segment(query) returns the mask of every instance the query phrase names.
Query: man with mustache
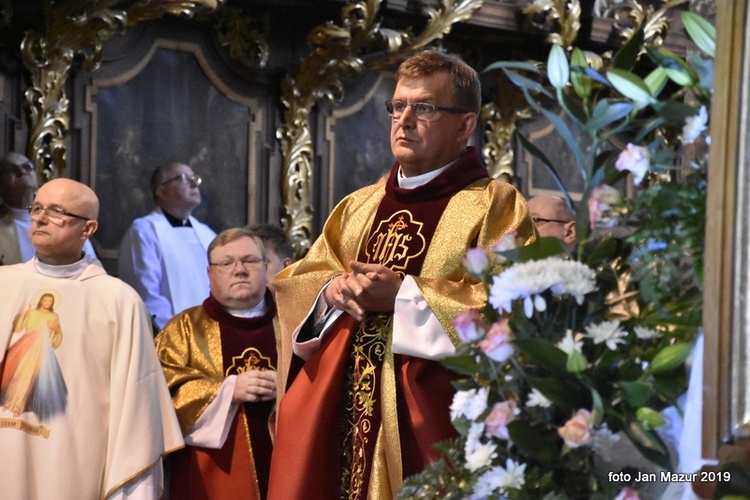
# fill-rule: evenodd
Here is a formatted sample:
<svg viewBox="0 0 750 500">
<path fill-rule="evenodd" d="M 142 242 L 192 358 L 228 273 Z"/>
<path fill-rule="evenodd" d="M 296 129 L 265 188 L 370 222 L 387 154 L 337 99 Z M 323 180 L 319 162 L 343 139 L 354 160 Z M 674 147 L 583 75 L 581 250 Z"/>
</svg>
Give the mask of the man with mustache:
<svg viewBox="0 0 750 500">
<path fill-rule="evenodd" d="M 461 262 L 468 247 L 488 247 L 510 232 L 522 240 L 532 238 L 535 230 L 524 200 L 513 186 L 490 179 L 475 148 L 466 146 L 475 130 L 480 109 L 480 84 L 477 72 L 456 56 L 428 49 L 412 57 L 400 65 L 393 98 L 384 104 L 391 119 L 391 148 L 396 161 L 385 184 L 367 186 L 345 198 L 329 216 L 322 233 L 304 258 L 280 273 L 274 281 L 280 310 L 281 333 L 278 392 L 281 396 L 269 491 L 270 499 L 335 498 L 393 498 L 403 480 L 439 458 L 433 443 L 458 436 L 448 415 L 455 375 L 440 365 L 440 360 L 454 353 L 458 337 L 451 324 L 454 317 L 467 308 L 482 308 L 487 298 L 483 285 L 467 274 Z"/>
</svg>

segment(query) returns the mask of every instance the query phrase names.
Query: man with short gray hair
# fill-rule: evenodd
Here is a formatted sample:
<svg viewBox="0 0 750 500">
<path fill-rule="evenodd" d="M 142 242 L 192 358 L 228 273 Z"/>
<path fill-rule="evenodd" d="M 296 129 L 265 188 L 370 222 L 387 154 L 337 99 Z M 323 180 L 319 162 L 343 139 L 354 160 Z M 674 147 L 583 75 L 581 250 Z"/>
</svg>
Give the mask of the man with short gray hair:
<svg viewBox="0 0 750 500">
<path fill-rule="evenodd" d="M 200 184 L 202 179 L 187 165 L 180 163 L 171 163 L 155 169 L 151 179 L 152 192 L 157 208 L 149 215 L 134 220 L 121 242 L 118 261 L 118 276 L 135 288 L 146 304 L 152 316 L 156 328 L 161 329 L 169 319 L 183 310 L 200 304 L 208 292 L 208 279 L 203 271 L 207 264 L 205 252 L 209 244 L 216 234 L 212 229 L 192 216 L 192 212 L 201 202 Z"/>
</svg>

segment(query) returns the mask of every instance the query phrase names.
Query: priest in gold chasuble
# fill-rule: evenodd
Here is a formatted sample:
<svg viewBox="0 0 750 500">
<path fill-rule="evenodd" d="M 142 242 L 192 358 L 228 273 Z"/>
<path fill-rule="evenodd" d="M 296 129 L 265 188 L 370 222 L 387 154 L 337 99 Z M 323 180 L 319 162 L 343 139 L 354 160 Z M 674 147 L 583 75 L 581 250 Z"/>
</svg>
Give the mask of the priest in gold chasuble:
<svg viewBox="0 0 750 500">
<path fill-rule="evenodd" d="M 210 296 L 199 306 L 187 309 L 170 320 L 156 338 L 156 346 L 187 446 L 171 456 L 170 499 L 261 499 L 266 498 L 272 443 L 269 427 L 270 416 L 275 408 L 277 351 L 276 346 L 276 308 L 272 293 L 267 289 L 266 258 L 261 239 L 244 227 L 223 231 L 208 247 Z"/>
<path fill-rule="evenodd" d="M 535 230 L 524 199 L 513 186 L 490 179 L 475 148 L 466 145 L 475 128 L 480 102 L 479 82 L 475 71 L 457 57 L 429 50 L 415 55 L 400 66 L 393 98 L 385 106 L 392 119 L 391 144 L 396 162 L 385 185 L 368 186 L 348 196 L 336 207 L 307 255 L 278 275 L 275 281 L 281 328 L 278 386 L 280 401 L 269 488 L 269 499 L 336 498 L 392 498 L 404 479 L 440 457 L 432 444 L 457 436 L 450 420 L 449 408 L 454 392 L 451 382 L 456 376 L 438 362 L 453 353 L 458 339 L 451 320 L 466 308 L 482 307 L 487 298 L 482 283 L 467 275 L 462 263 L 467 248 L 488 247 L 510 232 L 526 242 L 534 238 Z"/>
</svg>

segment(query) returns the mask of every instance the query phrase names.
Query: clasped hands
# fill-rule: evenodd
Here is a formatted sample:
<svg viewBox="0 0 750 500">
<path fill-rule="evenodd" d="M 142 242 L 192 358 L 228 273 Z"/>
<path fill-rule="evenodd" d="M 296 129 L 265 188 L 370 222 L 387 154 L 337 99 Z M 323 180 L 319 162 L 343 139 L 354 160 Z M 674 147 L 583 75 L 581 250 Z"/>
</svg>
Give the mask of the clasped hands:
<svg viewBox="0 0 750 500">
<path fill-rule="evenodd" d="M 353 271 L 344 273 L 334 278 L 328 285 L 323 294 L 324 298 L 329 306 L 346 312 L 359 321 L 363 319 L 365 312 L 393 312 L 395 299 L 402 282 L 401 278 L 389 268 L 379 264 L 368 264 L 355 261 L 351 261 L 350 266 Z"/>
<path fill-rule="evenodd" d="M 248 370 L 238 374 L 236 378 L 232 402 L 235 404 L 273 400 L 276 398 L 276 371 L 270 370 Z"/>
</svg>

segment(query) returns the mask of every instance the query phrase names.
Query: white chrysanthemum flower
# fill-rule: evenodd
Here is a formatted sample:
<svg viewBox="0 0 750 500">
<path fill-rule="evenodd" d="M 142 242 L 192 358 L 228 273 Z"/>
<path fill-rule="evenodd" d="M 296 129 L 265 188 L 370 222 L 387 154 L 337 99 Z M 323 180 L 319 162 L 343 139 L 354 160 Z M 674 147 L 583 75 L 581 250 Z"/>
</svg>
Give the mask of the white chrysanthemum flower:
<svg viewBox="0 0 750 500">
<path fill-rule="evenodd" d="M 596 289 L 593 270 L 583 263 L 555 256 L 540 260 L 517 263 L 495 276 L 491 285 L 489 301 L 492 306 L 500 312 L 510 312 L 514 301 L 518 299 L 524 299 L 524 310 L 527 317 L 531 317 L 533 310 L 542 311 L 546 310 L 546 302 L 540 294 L 548 289 L 556 296 L 570 295 L 574 297 L 578 304 L 582 304 L 585 294 L 592 292 Z"/>
<path fill-rule="evenodd" d="M 465 448 L 465 467 L 472 472 L 488 466 L 492 464 L 492 460 L 497 457 L 496 449 L 496 445 L 490 442 L 473 446 L 470 448 Z"/>
<path fill-rule="evenodd" d="M 451 413 L 451 419 L 455 420 L 463 415 L 470 420 L 474 420 L 487 409 L 487 396 L 489 391 L 488 387 L 478 389 L 474 389 L 466 391 L 457 391 L 454 395 L 450 409 Z"/>
<path fill-rule="evenodd" d="M 537 389 L 533 388 L 531 392 L 528 395 L 528 399 L 526 403 L 526 407 L 532 407 L 536 406 L 544 408 L 549 408 L 553 403 L 547 398 Z"/>
<path fill-rule="evenodd" d="M 620 440 L 621 436 L 610 431 L 604 422 L 601 427 L 595 432 L 593 441 L 591 445 L 595 453 L 601 457 L 605 461 L 612 461 L 615 457 L 613 452 L 615 451 L 615 446 Z"/>
<path fill-rule="evenodd" d="M 634 331 L 635 335 L 640 339 L 646 340 L 660 337 L 661 334 L 656 330 L 643 327 L 639 326 L 635 326 Z"/>
<path fill-rule="evenodd" d="M 492 468 L 484 473 L 478 478 L 473 490 L 470 500 L 483 500 L 489 498 L 497 498 L 499 493 L 503 493 L 510 489 L 520 489 L 525 483 L 525 464 L 521 465 L 508 458 L 506 462 L 506 467 L 498 466 Z"/>
<path fill-rule="evenodd" d="M 525 483 L 525 470 L 526 464 L 522 464 L 509 458 L 506 461 L 506 465 L 504 469 L 501 466 L 500 479 L 499 477 L 501 490 L 514 489 L 521 489 Z"/>
<path fill-rule="evenodd" d="M 683 144 L 692 144 L 701 134 L 701 133 L 707 130 L 708 113 L 705 106 L 701 106 L 697 114 L 686 118 L 682 131 Z"/>
<path fill-rule="evenodd" d="M 590 324 L 586 326 L 586 337 L 591 338 L 595 344 L 605 343 L 610 350 L 617 350 L 617 344 L 622 344 L 626 342 L 622 339 L 628 333 L 622 329 L 619 321 L 605 321 L 597 324 Z"/>
<path fill-rule="evenodd" d="M 573 335 L 571 330 L 567 330 L 565 337 L 561 341 L 556 344 L 556 347 L 564 352 L 569 355 L 575 352 L 582 353 L 582 348 L 583 342 L 576 339 Z"/>
</svg>

